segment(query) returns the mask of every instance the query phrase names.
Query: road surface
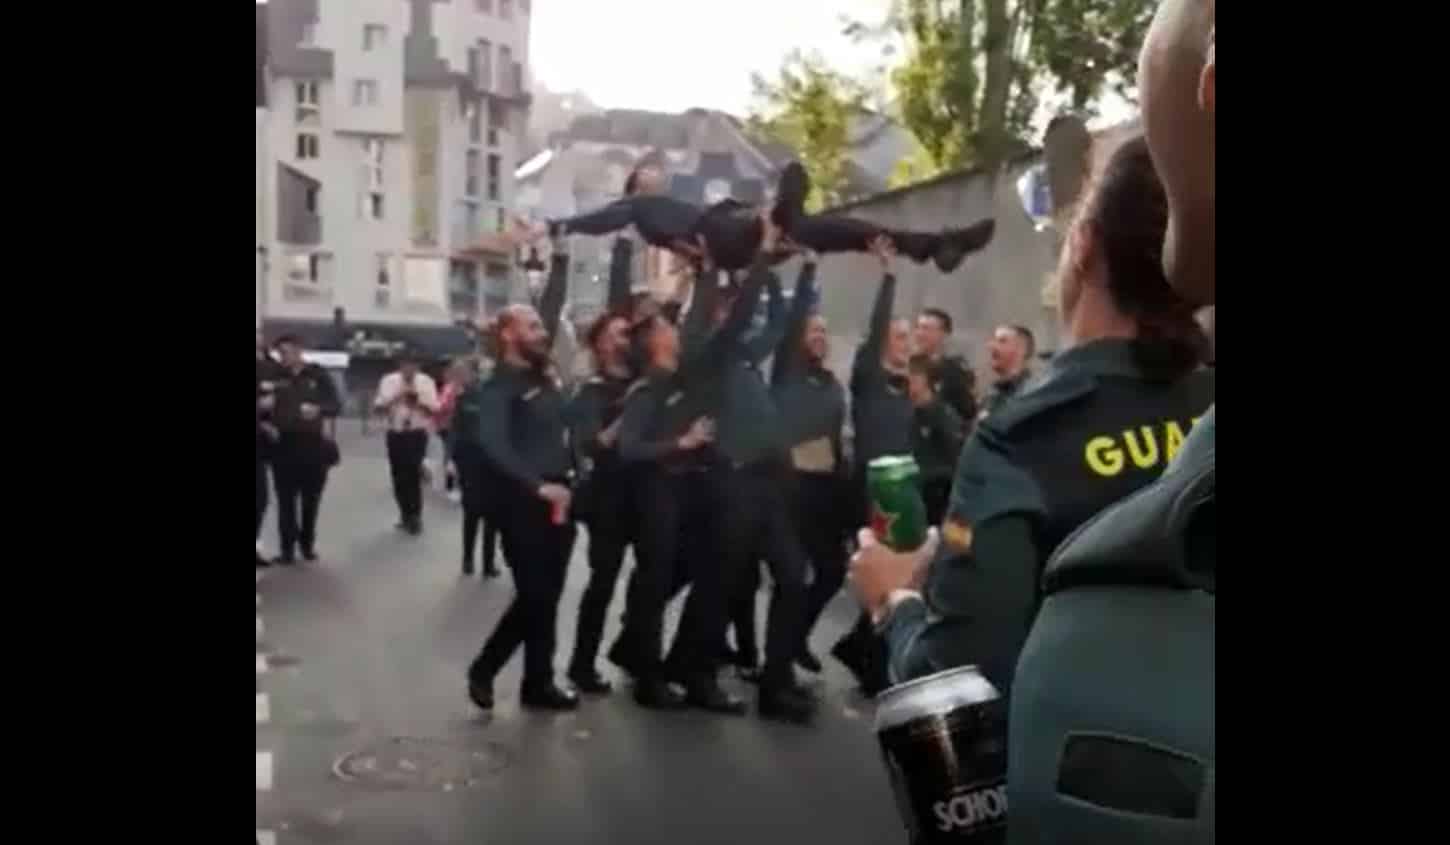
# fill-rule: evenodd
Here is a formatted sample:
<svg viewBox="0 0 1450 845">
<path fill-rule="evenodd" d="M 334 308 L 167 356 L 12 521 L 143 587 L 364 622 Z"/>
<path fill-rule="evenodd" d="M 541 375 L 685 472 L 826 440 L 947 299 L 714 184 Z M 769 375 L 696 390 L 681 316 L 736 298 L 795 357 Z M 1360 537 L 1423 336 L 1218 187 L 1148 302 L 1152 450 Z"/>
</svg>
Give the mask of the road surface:
<svg viewBox="0 0 1450 845">
<path fill-rule="evenodd" d="M 729 718 L 695 711 L 662 714 L 637 708 L 623 688 L 603 699 L 587 698 L 575 714 L 540 714 L 521 710 L 516 700 L 522 653 L 514 658 L 494 685 L 499 701 L 492 717 L 475 710 L 465 695 L 464 669 L 512 596 L 510 576 L 489 581 L 460 575 L 459 510 L 434 490 L 426 496 L 424 536 L 400 535 L 380 436 L 361 437 L 354 425 L 342 434 L 343 463 L 328 480 L 319 526 L 319 563 L 258 571 L 256 828 L 259 842 L 406 845 L 502 843 L 611 843 L 653 845 L 823 842 L 833 845 L 880 845 L 904 841 L 870 728 L 871 708 L 856 695 L 845 671 L 831 662 L 816 683 L 824 706 L 810 728 L 763 721 L 753 713 L 753 689 L 731 677 L 726 685 L 751 697 L 752 715 Z M 587 576 L 585 532 L 580 531 L 559 616 L 560 671 L 572 650 L 574 617 Z M 829 609 L 812 642 L 818 655 L 854 620 L 851 599 L 842 594 Z M 628 562 L 606 628 L 606 647 L 618 629 Z M 275 507 L 263 535 L 267 548 L 276 548 Z M 623 687 L 618 670 L 603 661 L 600 670 Z"/>
</svg>

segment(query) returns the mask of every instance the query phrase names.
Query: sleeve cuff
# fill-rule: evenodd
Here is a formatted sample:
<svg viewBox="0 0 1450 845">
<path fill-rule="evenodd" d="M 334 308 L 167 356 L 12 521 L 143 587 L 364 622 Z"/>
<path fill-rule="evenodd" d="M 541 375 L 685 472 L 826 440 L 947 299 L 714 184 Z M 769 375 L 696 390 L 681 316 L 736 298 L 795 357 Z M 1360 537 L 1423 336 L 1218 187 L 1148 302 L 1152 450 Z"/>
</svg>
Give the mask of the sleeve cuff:
<svg viewBox="0 0 1450 845">
<path fill-rule="evenodd" d="M 874 621 L 877 632 L 884 635 L 888 629 L 900 624 L 904 624 L 916 618 L 924 618 L 926 614 L 926 605 L 920 592 L 902 589 L 893 591 L 888 597 L 884 606 Z"/>
</svg>

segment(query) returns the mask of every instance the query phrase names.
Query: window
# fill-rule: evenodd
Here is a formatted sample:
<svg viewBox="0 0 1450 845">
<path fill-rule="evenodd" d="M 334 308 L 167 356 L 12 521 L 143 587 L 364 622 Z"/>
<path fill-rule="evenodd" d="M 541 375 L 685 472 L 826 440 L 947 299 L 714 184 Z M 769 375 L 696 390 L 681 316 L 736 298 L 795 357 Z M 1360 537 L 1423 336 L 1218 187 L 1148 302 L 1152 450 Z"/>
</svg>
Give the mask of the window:
<svg viewBox="0 0 1450 845">
<path fill-rule="evenodd" d="M 493 0 L 475 0 L 476 10 L 483 13 L 493 14 Z"/>
<path fill-rule="evenodd" d="M 387 31 L 386 26 L 379 24 L 366 24 L 363 28 L 363 51 L 371 51 L 379 49 L 385 44 Z"/>
<path fill-rule="evenodd" d="M 506 46 L 499 46 L 499 65 L 500 73 L 503 77 L 507 75 L 512 64 L 512 52 L 510 48 Z"/>
<path fill-rule="evenodd" d="M 382 192 L 370 192 L 366 195 L 365 204 L 365 217 L 374 220 L 382 220 L 384 217 L 384 198 Z"/>
<path fill-rule="evenodd" d="M 296 158 L 300 160 L 318 159 L 319 155 L 319 138 L 316 134 L 306 133 L 299 133 L 297 136 Z"/>
<path fill-rule="evenodd" d="M 297 104 L 299 108 L 308 107 L 316 108 L 318 104 L 318 83 L 314 81 L 300 81 L 295 84 Z"/>
<path fill-rule="evenodd" d="M 474 241 L 479 233 L 479 207 L 476 201 L 464 201 L 463 206 L 463 231 L 461 239 L 468 242 Z"/>
<path fill-rule="evenodd" d="M 482 138 L 482 113 L 477 103 L 469 106 L 467 111 L 468 131 L 468 136 L 470 143 L 477 144 L 481 142 Z M 490 136 L 492 136 L 492 128 L 490 128 Z"/>
<path fill-rule="evenodd" d="M 391 283 L 390 264 L 390 258 L 389 254 L 383 253 L 377 256 L 377 267 L 376 284 L 380 287 L 389 287 Z"/>
<path fill-rule="evenodd" d="M 478 60 L 477 73 L 474 79 L 475 86 L 481 90 L 486 91 L 492 91 L 492 44 L 486 40 L 480 40 L 478 46 Z"/>
<path fill-rule="evenodd" d="M 488 145 L 491 147 L 498 147 L 498 132 L 503 126 L 503 117 L 501 111 L 501 106 L 495 101 L 491 99 L 488 102 Z"/>
<path fill-rule="evenodd" d="M 497 201 L 500 197 L 500 187 L 501 157 L 496 154 L 489 154 L 487 161 L 488 190 L 487 199 Z"/>
<path fill-rule="evenodd" d="M 466 152 L 465 166 L 465 195 L 471 197 L 477 195 L 479 191 L 480 171 L 480 154 L 475 150 L 470 150 Z"/>
<path fill-rule="evenodd" d="M 352 105 L 356 107 L 373 106 L 377 105 L 378 97 L 378 87 L 376 81 L 359 79 L 354 81 Z"/>
<path fill-rule="evenodd" d="M 511 20 L 513 15 L 513 0 L 499 0 L 498 9 L 499 7 L 499 17 L 504 20 Z"/>
<path fill-rule="evenodd" d="M 496 231 L 501 234 L 505 233 L 507 230 L 507 224 L 506 213 L 504 209 L 500 208 L 496 210 Z"/>
<path fill-rule="evenodd" d="M 308 281 L 315 283 L 320 282 L 322 262 L 320 255 L 314 253 L 307 256 L 308 264 Z"/>
<path fill-rule="evenodd" d="M 307 186 L 305 193 L 305 205 L 306 211 L 312 214 L 317 214 L 319 209 L 320 190 L 320 186 Z"/>
</svg>

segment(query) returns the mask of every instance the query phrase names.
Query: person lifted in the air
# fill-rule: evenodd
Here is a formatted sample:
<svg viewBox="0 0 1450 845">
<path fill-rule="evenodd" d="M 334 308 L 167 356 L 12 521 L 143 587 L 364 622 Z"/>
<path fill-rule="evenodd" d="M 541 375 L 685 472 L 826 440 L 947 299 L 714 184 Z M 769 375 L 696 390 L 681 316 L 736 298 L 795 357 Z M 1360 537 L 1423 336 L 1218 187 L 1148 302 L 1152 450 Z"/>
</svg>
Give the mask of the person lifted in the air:
<svg viewBox="0 0 1450 845">
<path fill-rule="evenodd" d="M 707 250 L 713 266 L 723 270 L 740 270 L 750 266 L 764 235 L 757 209 L 728 198 L 705 209 L 665 194 L 666 175 L 659 165 L 649 160 L 636 168 L 625 181 L 624 197 L 597 210 L 572 217 L 535 223 L 523 236 L 532 239 L 572 234 L 607 235 L 633 225 L 646 242 L 699 260 Z M 889 229 L 868 221 L 837 214 L 805 215 L 802 205 L 810 189 L 809 176 L 799 162 L 791 162 L 781 175 L 771 217 L 794 245 L 816 253 L 867 252 L 877 235 L 884 235 L 892 241 L 896 252 L 920 264 L 932 260 L 943 273 L 953 272 L 967 255 L 982 249 L 993 237 L 995 221 L 986 218 L 968 227 L 932 233 Z"/>
</svg>

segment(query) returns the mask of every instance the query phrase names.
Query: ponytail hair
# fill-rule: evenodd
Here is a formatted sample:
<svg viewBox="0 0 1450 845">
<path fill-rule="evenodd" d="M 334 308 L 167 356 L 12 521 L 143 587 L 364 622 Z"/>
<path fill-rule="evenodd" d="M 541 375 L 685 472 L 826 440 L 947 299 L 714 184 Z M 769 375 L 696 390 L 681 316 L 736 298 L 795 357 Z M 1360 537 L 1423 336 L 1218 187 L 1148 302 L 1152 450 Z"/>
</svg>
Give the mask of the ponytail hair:
<svg viewBox="0 0 1450 845">
<path fill-rule="evenodd" d="M 1118 309 L 1137 322 L 1138 336 L 1134 351 L 1140 365 L 1153 380 L 1170 381 L 1188 373 L 1208 359 L 1208 338 L 1195 317 L 1196 306 L 1179 295 L 1168 283 L 1163 268 L 1163 251 L 1168 221 L 1168 207 L 1165 189 L 1154 167 L 1144 136 L 1137 134 L 1116 147 L 1091 190 L 1083 216 L 1089 221 L 1105 260 L 1109 293 Z"/>
</svg>

